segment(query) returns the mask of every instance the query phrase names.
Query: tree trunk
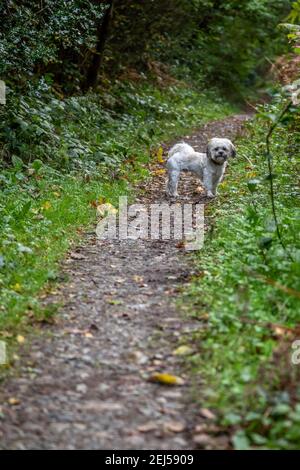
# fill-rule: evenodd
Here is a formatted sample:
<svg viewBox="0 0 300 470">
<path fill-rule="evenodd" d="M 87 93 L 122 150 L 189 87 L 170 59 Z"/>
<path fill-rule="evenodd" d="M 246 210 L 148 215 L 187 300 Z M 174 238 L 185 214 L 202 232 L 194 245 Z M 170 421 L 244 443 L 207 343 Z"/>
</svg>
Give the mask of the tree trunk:
<svg viewBox="0 0 300 470">
<path fill-rule="evenodd" d="M 98 24 L 97 32 L 97 36 L 96 51 L 93 56 L 91 64 L 87 72 L 85 87 L 87 89 L 91 88 L 95 88 L 98 82 L 98 74 L 102 64 L 104 48 L 109 34 L 109 29 L 112 17 L 115 0 L 110 0 L 109 7 L 106 12 L 102 22 Z"/>
</svg>

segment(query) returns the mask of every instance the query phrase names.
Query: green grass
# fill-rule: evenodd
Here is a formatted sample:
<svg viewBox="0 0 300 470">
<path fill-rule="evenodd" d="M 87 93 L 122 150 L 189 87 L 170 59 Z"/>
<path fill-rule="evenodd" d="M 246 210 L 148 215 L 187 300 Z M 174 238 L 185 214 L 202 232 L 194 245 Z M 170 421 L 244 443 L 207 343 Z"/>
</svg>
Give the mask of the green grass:
<svg viewBox="0 0 300 470">
<path fill-rule="evenodd" d="M 49 319 L 54 311 L 42 308 L 39 299 L 40 290 L 49 291 L 58 281 L 60 263 L 70 246 L 80 242 L 82 230 L 93 229 L 96 222 L 95 202 L 102 198 L 116 205 L 120 194 L 133 197 L 135 184 L 148 176 L 147 164 L 159 143 L 212 119 L 220 118 L 233 112 L 232 106 L 215 97 L 213 93 L 199 93 L 186 86 L 159 89 L 150 84 L 136 85 L 121 83 L 108 92 L 59 100 L 49 93 L 42 97 L 21 97 L 6 110 L 1 130 L 3 148 L 2 155 L 12 154 L 12 165 L 3 167 L 0 176 L 0 327 L 4 336 L 15 335 L 27 326 L 39 320 Z"/>
<path fill-rule="evenodd" d="M 220 190 L 220 196 L 207 210 L 206 216 L 210 222 L 210 230 L 206 237 L 205 248 L 200 251 L 195 260 L 201 274 L 192 281 L 185 295 L 191 315 L 201 320 L 202 326 L 192 339 L 198 348 L 198 353 L 191 357 L 190 364 L 195 374 L 200 374 L 204 384 L 202 392 L 207 405 L 218 410 L 220 421 L 233 435 L 233 441 L 236 448 L 258 447 L 288 449 L 298 448 L 300 440 L 299 424 L 300 418 L 300 391 L 299 387 L 300 369 L 291 363 L 292 343 L 297 337 L 297 331 L 288 334 L 284 327 L 296 328 L 300 318 L 300 245 L 299 241 L 300 215 L 296 186 L 299 142 L 299 120 L 297 125 L 287 122 L 276 130 L 272 143 L 276 204 L 280 226 L 286 250 L 279 243 L 272 213 L 269 189 L 270 181 L 268 175 L 264 141 L 267 128 L 265 119 L 259 119 L 250 125 L 247 135 L 238 142 L 238 159 L 230 165 L 230 169 Z M 267 114 L 279 112 L 277 104 L 266 107 Z"/>
</svg>

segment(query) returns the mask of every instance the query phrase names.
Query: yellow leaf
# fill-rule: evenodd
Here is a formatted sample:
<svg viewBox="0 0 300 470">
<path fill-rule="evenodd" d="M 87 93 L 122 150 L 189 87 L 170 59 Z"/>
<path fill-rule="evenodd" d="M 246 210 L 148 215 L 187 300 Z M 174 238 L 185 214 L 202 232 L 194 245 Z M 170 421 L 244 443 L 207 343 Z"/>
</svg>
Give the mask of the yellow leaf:
<svg viewBox="0 0 300 470">
<path fill-rule="evenodd" d="M 209 318 L 209 314 L 206 312 L 205 312 L 199 316 L 198 319 L 201 320 L 208 320 Z"/>
<path fill-rule="evenodd" d="M 18 340 L 16 341 L 20 344 L 22 344 L 26 341 L 25 340 L 24 336 L 20 335 L 18 335 L 16 339 Z"/>
<path fill-rule="evenodd" d="M 166 173 L 166 170 L 164 169 L 158 169 L 153 172 L 155 176 L 156 175 L 157 176 L 162 175 Z"/>
<path fill-rule="evenodd" d="M 20 404 L 20 400 L 18 398 L 12 397 L 8 399 L 8 403 L 13 406 L 16 405 Z"/>
<path fill-rule="evenodd" d="M 109 203 L 105 203 L 107 204 L 98 205 L 97 208 L 97 215 L 100 217 L 104 217 L 108 215 L 117 213 L 117 209 L 111 204 Z"/>
<path fill-rule="evenodd" d="M 53 192 L 53 195 L 58 198 L 60 197 L 60 193 L 58 192 Z"/>
<path fill-rule="evenodd" d="M 42 203 L 42 208 L 45 210 L 49 210 L 51 207 L 51 203 L 48 201 L 46 201 L 43 205 Z"/>
<path fill-rule="evenodd" d="M 93 334 L 89 332 L 87 332 L 83 335 L 87 338 L 93 338 Z"/>
<path fill-rule="evenodd" d="M 149 379 L 149 381 L 158 383 L 166 385 L 182 385 L 184 384 L 184 380 L 180 377 L 166 373 L 154 373 Z"/>
<path fill-rule="evenodd" d="M 160 163 L 164 163 L 163 154 L 163 148 L 161 147 L 160 146 L 157 152 L 157 161 Z"/>
<path fill-rule="evenodd" d="M 21 292 L 22 288 L 21 284 L 17 283 L 16 284 L 12 286 L 12 289 L 17 292 Z"/>
<path fill-rule="evenodd" d="M 191 354 L 193 351 L 194 350 L 190 347 L 186 345 L 182 345 L 173 351 L 174 356 L 175 355 L 179 355 L 179 356 Z"/>
</svg>

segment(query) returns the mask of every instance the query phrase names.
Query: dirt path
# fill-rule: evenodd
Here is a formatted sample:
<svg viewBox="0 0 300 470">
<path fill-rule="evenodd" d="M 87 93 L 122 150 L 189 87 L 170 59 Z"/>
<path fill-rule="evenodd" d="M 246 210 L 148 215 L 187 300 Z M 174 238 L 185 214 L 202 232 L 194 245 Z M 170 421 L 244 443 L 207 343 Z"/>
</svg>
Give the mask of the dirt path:
<svg viewBox="0 0 300 470">
<path fill-rule="evenodd" d="M 178 242 L 152 241 L 100 241 L 91 233 L 82 247 L 65 261 L 62 269 L 70 278 L 48 302 L 64 300 L 64 306 L 56 324 L 34 339 L 29 348 L 24 349 L 18 374 L 2 385 L 0 393 L 0 449 L 190 449 L 198 447 L 227 447 L 227 437 L 221 434 L 210 441 L 194 443 L 195 426 L 200 434 L 208 421 L 191 402 L 189 392 L 190 383 L 179 357 L 171 353 L 179 345 L 177 340 L 195 328 L 199 328 L 199 323 L 188 320 L 173 306 L 176 294 L 192 274 L 191 260 L 184 250 L 178 248 Z M 245 115 L 240 115 L 206 125 L 195 134 L 184 139 L 202 151 L 208 138 L 215 135 L 233 137 L 240 131 Z M 165 175 L 158 175 L 144 188 L 138 201 L 144 203 L 164 201 Z M 185 379 L 185 385 L 171 387 L 150 382 L 146 379 L 155 372 L 169 372 Z M 199 195 L 194 191 L 198 184 L 189 176 L 183 176 L 179 189 L 183 201 L 199 201 Z M 14 405 L 7 402 L 12 398 L 16 399 Z"/>
</svg>

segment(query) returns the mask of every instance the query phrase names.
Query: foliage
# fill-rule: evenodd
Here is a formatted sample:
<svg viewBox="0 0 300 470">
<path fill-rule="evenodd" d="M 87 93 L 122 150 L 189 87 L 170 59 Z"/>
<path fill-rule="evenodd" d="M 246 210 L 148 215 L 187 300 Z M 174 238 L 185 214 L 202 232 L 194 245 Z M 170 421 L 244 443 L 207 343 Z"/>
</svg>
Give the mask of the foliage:
<svg viewBox="0 0 300 470">
<path fill-rule="evenodd" d="M 300 37 L 300 24 L 299 26 L 300 18 L 300 3 L 299 1 L 293 2 L 291 11 L 286 20 L 290 23 L 283 23 L 279 25 L 279 27 L 289 32 L 287 36 L 290 42 L 294 45 L 293 52 L 299 55 L 300 51 L 300 45 L 299 41 Z"/>
<path fill-rule="evenodd" d="M 208 96 L 212 96 L 213 91 L 202 97 L 191 89 L 177 86 L 170 87 L 167 91 L 156 89 L 146 83 L 139 85 L 121 82 L 101 94 L 91 94 L 59 100 L 51 91 L 50 87 L 42 81 L 38 90 L 33 90 L 28 96 L 12 97 L 10 109 L 4 111 L 0 125 L 0 137 L 3 142 L 2 162 L 8 164 L 17 157 L 26 163 L 39 159 L 50 164 L 53 168 L 80 169 L 87 171 L 96 171 L 96 165 L 101 162 L 111 166 L 116 166 L 129 155 L 135 153 L 136 146 L 141 143 L 150 144 L 160 133 L 157 123 L 163 119 L 166 130 L 185 126 L 185 122 L 197 126 L 202 120 L 201 102 L 205 103 Z M 214 115 L 222 101 L 217 95 L 212 110 L 206 110 L 205 116 Z"/>
<path fill-rule="evenodd" d="M 230 0 L 223 2 L 216 0 L 144 0 L 140 1 L 124 0 L 119 1 L 63 0 L 9 0 L 0 4 L 0 15 L 7 20 L 2 23 L 0 31 L 0 76 L 9 83 L 23 87 L 37 78 L 54 82 L 59 89 L 74 93 L 82 89 L 89 65 L 93 59 L 99 36 L 108 43 L 100 47 L 102 58 L 102 72 L 110 80 L 132 67 L 147 72 L 154 60 L 171 65 L 180 77 L 190 76 L 197 82 L 202 82 L 203 76 L 210 81 L 234 90 L 251 86 L 267 64 L 267 59 L 273 56 L 284 47 L 275 25 L 288 14 L 291 4 L 290 0 Z M 113 3 L 113 16 L 105 38 L 101 36 L 101 27 L 107 7 Z"/>
<path fill-rule="evenodd" d="M 192 3 L 194 8 L 193 15 L 194 26 L 190 26 L 190 36 L 184 43 L 184 49 L 179 54 L 180 60 L 186 64 L 186 70 L 191 70 L 194 76 L 205 74 L 206 81 L 219 84 L 233 96 L 238 92 L 248 96 L 252 87 L 260 83 L 260 78 L 269 66 L 268 61 L 283 49 L 283 41 L 276 28 L 279 21 L 289 10 L 290 2 L 283 0 L 247 0 L 239 1 L 235 0 L 223 2 L 210 0 L 197 0 Z"/>
<path fill-rule="evenodd" d="M 0 329 L 7 331 L 22 326 L 37 319 L 47 319 L 50 313 L 41 306 L 35 296 L 41 288 L 50 289 L 58 277 L 59 267 L 58 263 L 74 241 L 78 241 L 81 227 L 95 222 L 95 201 L 103 197 L 113 204 L 117 204 L 119 195 L 131 194 L 133 184 L 147 176 L 147 162 L 151 155 L 151 151 L 163 138 L 169 138 L 210 119 L 218 118 L 233 112 L 233 108 L 212 95 L 201 95 L 189 88 L 174 87 L 165 92 L 148 84 L 137 86 L 121 83 L 101 97 L 98 93 L 59 100 L 46 90 L 38 94 L 20 98 L 7 122 L 13 123 L 13 130 L 9 128 L 5 137 L 7 154 L 5 166 L 0 176 Z M 4 123 L 1 128 L 4 133 L 8 124 Z"/>
<path fill-rule="evenodd" d="M 123 2 L 115 9 L 115 17 L 108 45 L 109 69 L 114 65 L 114 56 L 119 58 L 115 66 L 120 68 L 126 66 L 147 67 L 153 59 L 172 65 L 178 76 L 184 78 L 188 76 L 201 83 L 204 75 L 206 81 L 224 86 L 233 93 L 237 90 L 249 88 L 254 85 L 258 76 L 268 64 L 266 59 L 275 55 L 282 47 L 283 41 L 276 29 L 277 23 L 289 12 L 290 2 L 286 0 L 246 0 L 240 1 L 234 0 L 223 2 L 216 0 L 196 0 L 189 2 L 182 0 L 145 2 Z"/>
<path fill-rule="evenodd" d="M 81 51 L 85 48 L 93 47 L 95 42 L 96 26 L 103 16 L 106 7 L 103 3 L 96 4 L 88 0 L 71 0 L 67 1 L 61 0 L 10 0 L 0 3 L 0 16 L 6 20 L 1 23 L 0 36 L 0 76 L 9 82 L 17 83 L 24 86 L 26 82 L 54 72 L 60 75 L 62 63 L 66 68 L 64 80 L 69 81 L 74 80 L 74 66 L 79 57 Z"/>
<path fill-rule="evenodd" d="M 270 196 L 270 175 L 267 162 L 268 157 L 265 139 L 266 133 L 283 109 L 282 97 L 279 93 L 272 104 L 262 106 L 255 121 L 249 127 L 246 137 L 241 139 L 238 146 L 239 161 L 233 163 L 230 173 L 222 186 L 220 199 L 207 215 L 211 221 L 211 230 L 204 249 L 199 255 L 200 278 L 192 283 L 187 294 L 194 302 L 192 314 L 203 321 L 204 326 L 194 338 L 199 343 L 199 354 L 192 359 L 194 370 L 201 370 L 201 377 L 205 380 L 207 401 L 219 410 L 222 423 L 237 433 L 233 443 L 237 447 L 297 448 L 299 443 L 298 420 L 300 394 L 299 383 L 299 371 L 291 362 L 293 338 L 297 338 L 300 306 L 300 247 L 298 234 L 300 227 L 300 210 L 296 187 L 300 138 L 300 120 L 299 109 L 291 106 L 274 131 L 271 143 L 273 167 L 271 175 L 274 184 L 275 204 L 283 244 L 279 241 Z"/>
</svg>

